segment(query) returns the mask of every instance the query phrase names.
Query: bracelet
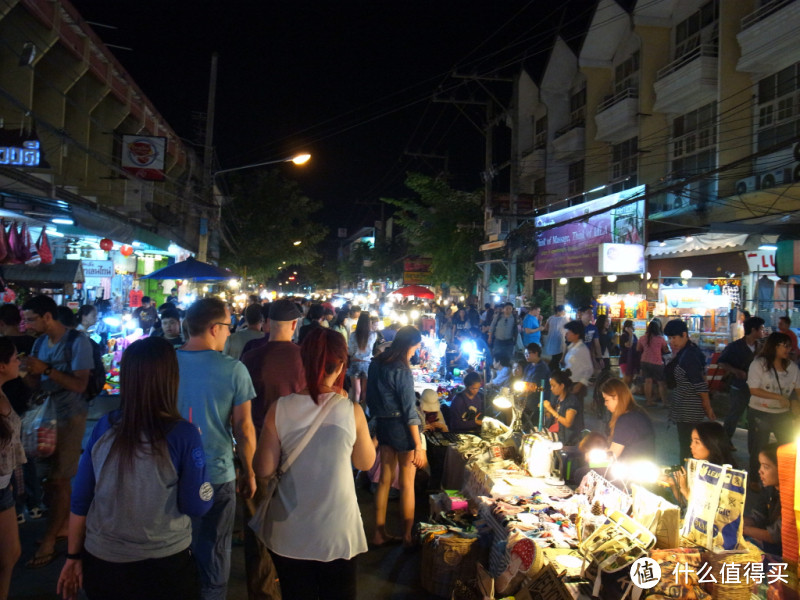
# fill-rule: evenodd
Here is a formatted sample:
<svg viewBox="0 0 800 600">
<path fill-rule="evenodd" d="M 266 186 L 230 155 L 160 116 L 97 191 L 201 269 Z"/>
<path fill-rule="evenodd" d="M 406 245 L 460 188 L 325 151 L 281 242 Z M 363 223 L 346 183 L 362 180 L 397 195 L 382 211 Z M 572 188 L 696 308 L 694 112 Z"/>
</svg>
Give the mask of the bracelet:
<svg viewBox="0 0 800 600">
<path fill-rule="evenodd" d="M 81 560 L 82 556 L 80 552 L 76 553 L 66 553 L 66 558 L 72 560 Z"/>
</svg>

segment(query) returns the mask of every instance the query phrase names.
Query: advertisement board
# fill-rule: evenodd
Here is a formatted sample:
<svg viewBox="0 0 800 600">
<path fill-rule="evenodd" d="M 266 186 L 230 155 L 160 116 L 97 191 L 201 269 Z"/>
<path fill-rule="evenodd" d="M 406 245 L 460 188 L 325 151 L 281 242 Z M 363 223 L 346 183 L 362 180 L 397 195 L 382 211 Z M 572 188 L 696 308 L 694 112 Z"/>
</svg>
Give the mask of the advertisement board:
<svg viewBox="0 0 800 600">
<path fill-rule="evenodd" d="M 599 249 L 601 244 L 608 243 L 641 245 L 644 241 L 644 186 L 637 186 L 599 199 L 545 214 L 537 217 L 537 250 L 535 275 L 537 279 L 549 279 L 563 277 L 579 277 L 598 274 Z M 642 200 L 618 207 L 614 205 L 638 195 L 642 195 Z M 558 225 L 571 219 L 580 219 L 562 225 Z M 597 211 L 602 211 L 592 216 L 585 216 Z"/>
<path fill-rule="evenodd" d="M 114 271 L 113 262 L 109 260 L 82 260 L 82 266 L 85 278 L 93 277 L 98 278 L 113 277 Z"/>
<path fill-rule="evenodd" d="M 627 244 L 605 243 L 600 245 L 598 256 L 599 259 L 598 264 L 599 273 L 604 274 L 619 274 L 644 273 L 644 253 L 645 247 L 641 244 Z"/>
<path fill-rule="evenodd" d="M 404 285 L 430 285 L 432 280 L 431 272 L 413 272 L 405 271 L 403 277 L 403 281 Z"/>
<path fill-rule="evenodd" d="M 156 181 L 162 181 L 166 178 L 164 172 L 167 147 L 167 138 L 163 137 L 128 135 L 122 135 L 121 166 L 125 171 L 143 180 Z"/>
</svg>

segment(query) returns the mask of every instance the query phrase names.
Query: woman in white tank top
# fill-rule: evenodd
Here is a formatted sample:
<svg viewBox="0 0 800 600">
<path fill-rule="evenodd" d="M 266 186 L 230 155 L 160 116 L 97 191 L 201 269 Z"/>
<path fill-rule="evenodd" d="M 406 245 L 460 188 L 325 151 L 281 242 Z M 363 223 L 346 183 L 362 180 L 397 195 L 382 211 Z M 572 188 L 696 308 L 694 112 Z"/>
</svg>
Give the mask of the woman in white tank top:
<svg viewBox="0 0 800 600">
<path fill-rule="evenodd" d="M 269 477 L 299 443 L 305 433 L 326 404 L 335 403 L 319 428 L 287 472 L 282 477 L 269 507 L 265 537 L 279 577 L 282 595 L 286 598 L 356 598 L 356 573 L 355 556 L 368 550 L 352 477 L 352 467 L 367 471 L 375 461 L 375 451 L 361 406 L 341 394 L 348 349 L 342 335 L 330 329 L 318 328 L 308 334 L 300 350 L 306 376 L 307 388 L 298 393 L 280 398 L 268 411 L 253 462 L 258 477 Z"/>
</svg>

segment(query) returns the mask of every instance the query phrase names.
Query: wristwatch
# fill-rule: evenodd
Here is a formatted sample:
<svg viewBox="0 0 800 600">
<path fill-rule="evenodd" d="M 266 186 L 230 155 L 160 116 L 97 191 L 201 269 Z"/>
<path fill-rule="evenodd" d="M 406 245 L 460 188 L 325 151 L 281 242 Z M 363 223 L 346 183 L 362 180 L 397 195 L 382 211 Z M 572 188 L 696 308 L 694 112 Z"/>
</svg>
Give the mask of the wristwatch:
<svg viewBox="0 0 800 600">
<path fill-rule="evenodd" d="M 43 372 L 44 375 L 49 376 L 52 371 L 52 366 L 48 365 L 44 371 Z"/>
</svg>

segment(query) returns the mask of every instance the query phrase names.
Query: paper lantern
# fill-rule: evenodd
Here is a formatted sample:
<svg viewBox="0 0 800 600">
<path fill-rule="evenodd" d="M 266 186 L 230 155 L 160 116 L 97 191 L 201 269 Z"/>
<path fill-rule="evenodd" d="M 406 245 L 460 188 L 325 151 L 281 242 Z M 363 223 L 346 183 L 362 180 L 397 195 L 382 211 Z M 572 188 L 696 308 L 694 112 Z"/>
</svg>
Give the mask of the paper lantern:
<svg viewBox="0 0 800 600">
<path fill-rule="evenodd" d="M 108 238 L 104 238 L 100 240 L 99 245 L 102 250 L 106 251 L 110 251 L 113 247 L 113 241 Z"/>
<path fill-rule="evenodd" d="M 126 257 L 130 256 L 133 252 L 134 250 L 132 246 L 127 245 L 123 245 L 120 249 L 120 253 L 124 256 Z"/>
</svg>

